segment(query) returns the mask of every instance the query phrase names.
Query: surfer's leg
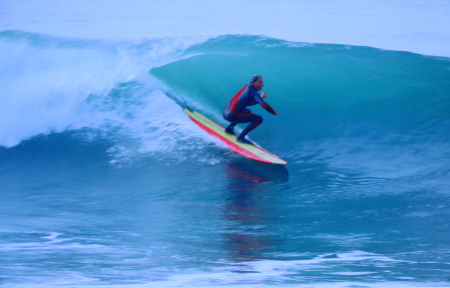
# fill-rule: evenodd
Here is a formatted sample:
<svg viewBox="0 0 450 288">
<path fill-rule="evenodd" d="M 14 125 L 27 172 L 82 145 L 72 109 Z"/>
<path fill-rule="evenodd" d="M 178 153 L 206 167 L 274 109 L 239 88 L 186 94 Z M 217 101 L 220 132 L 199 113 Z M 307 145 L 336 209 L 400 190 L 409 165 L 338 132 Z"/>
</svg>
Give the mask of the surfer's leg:
<svg viewBox="0 0 450 288">
<path fill-rule="evenodd" d="M 229 129 L 234 128 L 235 125 L 239 123 L 250 123 L 240 134 L 236 139 L 238 141 L 249 144 L 253 144 L 251 142 L 245 139 L 245 136 L 251 131 L 261 124 L 263 122 L 263 118 L 260 116 L 252 113 L 248 108 L 243 111 L 238 113 L 233 114 L 225 109 L 224 116 L 225 120 L 229 121 L 232 123 L 226 128 L 226 132 Z"/>
<path fill-rule="evenodd" d="M 233 134 L 234 134 L 234 127 L 239 123 L 232 122 L 224 131 L 226 132 L 224 133 Z"/>
<path fill-rule="evenodd" d="M 257 127 L 263 122 L 263 118 L 261 116 L 253 114 L 253 116 L 245 117 L 248 119 L 246 120 L 251 120 L 251 122 L 239 135 L 236 140 L 245 142 L 246 139 L 245 138 L 246 135 Z"/>
<path fill-rule="evenodd" d="M 223 118 L 228 121 L 231 122 L 229 126 L 224 130 L 224 132 L 230 134 L 234 134 L 234 128 L 238 123 L 233 121 L 234 119 L 233 115 L 231 113 L 231 103 L 229 103 L 225 108 L 223 112 Z"/>
</svg>

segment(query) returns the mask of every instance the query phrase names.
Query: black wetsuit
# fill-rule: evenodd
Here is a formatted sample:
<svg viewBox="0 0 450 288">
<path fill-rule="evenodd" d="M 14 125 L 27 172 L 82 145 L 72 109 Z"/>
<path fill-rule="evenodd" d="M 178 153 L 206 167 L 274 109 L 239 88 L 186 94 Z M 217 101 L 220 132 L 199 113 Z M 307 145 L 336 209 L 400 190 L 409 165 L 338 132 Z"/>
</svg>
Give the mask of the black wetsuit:
<svg viewBox="0 0 450 288">
<path fill-rule="evenodd" d="M 227 105 L 224 110 L 223 115 L 224 119 L 232 123 L 230 125 L 226 130 L 227 132 L 231 132 L 236 124 L 241 123 L 247 123 L 251 122 L 241 133 L 237 138 L 238 140 L 242 140 L 247 134 L 258 126 L 263 122 L 263 118 L 260 116 L 252 113 L 247 107 L 248 106 L 259 104 L 265 109 L 271 113 L 275 115 L 275 112 L 270 105 L 265 102 L 257 91 L 254 86 L 250 85 L 246 85 L 243 89 L 241 89 Z"/>
</svg>

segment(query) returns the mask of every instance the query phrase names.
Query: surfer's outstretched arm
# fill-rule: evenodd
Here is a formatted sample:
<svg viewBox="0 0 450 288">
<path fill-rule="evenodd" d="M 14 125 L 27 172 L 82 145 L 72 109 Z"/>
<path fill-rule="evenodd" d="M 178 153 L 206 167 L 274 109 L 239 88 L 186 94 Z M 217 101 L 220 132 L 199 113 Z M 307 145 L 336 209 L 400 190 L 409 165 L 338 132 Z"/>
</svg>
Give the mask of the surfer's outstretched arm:
<svg viewBox="0 0 450 288">
<path fill-rule="evenodd" d="M 263 100 L 265 98 L 267 98 L 267 94 L 266 92 L 262 92 L 262 93 L 260 96 L 257 92 L 254 99 L 266 110 L 270 113 L 274 115 L 278 115 L 279 114 L 278 111 L 274 110 L 268 103 Z"/>
<path fill-rule="evenodd" d="M 264 102 L 261 105 L 263 108 L 274 115 L 278 115 L 279 114 L 278 111 L 274 110 L 268 103 Z"/>
</svg>

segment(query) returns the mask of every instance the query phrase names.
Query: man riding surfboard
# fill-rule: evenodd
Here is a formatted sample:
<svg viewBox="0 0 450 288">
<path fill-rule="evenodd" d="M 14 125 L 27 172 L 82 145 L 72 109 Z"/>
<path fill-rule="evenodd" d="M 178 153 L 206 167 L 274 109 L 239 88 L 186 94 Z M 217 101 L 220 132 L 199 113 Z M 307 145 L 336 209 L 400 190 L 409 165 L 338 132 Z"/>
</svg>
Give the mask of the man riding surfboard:
<svg viewBox="0 0 450 288">
<path fill-rule="evenodd" d="M 263 91 L 261 95 L 258 93 L 264 85 L 263 79 L 261 75 L 254 75 L 251 79 L 250 84 L 241 89 L 226 106 L 223 112 L 224 119 L 232 123 L 224 130 L 229 134 L 234 134 L 234 127 L 239 123 L 250 123 L 236 138 L 237 141 L 243 143 L 253 145 L 249 140 L 245 139 L 245 136 L 263 122 L 263 118 L 260 116 L 252 113 L 247 107 L 248 106 L 259 104 L 266 110 L 274 115 L 279 115 L 278 111 L 273 109 L 268 103 L 264 102 L 263 99 L 267 98 L 267 93 Z"/>
</svg>

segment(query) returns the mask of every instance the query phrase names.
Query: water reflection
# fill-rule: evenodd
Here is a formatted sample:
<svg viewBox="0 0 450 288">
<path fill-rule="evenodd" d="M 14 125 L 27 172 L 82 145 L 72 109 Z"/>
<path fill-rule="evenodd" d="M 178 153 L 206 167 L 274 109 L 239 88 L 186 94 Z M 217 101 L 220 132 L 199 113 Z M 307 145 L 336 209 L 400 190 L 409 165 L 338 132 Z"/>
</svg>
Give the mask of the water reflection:
<svg viewBox="0 0 450 288">
<path fill-rule="evenodd" d="M 226 240 L 225 247 L 230 253 L 230 257 L 236 261 L 250 261 L 262 258 L 263 254 L 269 252 L 272 245 L 266 229 L 266 222 L 270 213 L 269 208 L 262 202 L 267 202 L 267 198 L 264 193 L 271 189 L 278 182 L 285 182 L 288 178 L 288 174 L 287 170 L 284 166 L 272 165 L 243 160 L 244 161 L 229 163 L 227 166 L 226 174 L 229 180 L 227 192 L 225 196 L 224 217 L 228 222 L 228 226 L 223 235 Z"/>
</svg>

